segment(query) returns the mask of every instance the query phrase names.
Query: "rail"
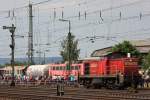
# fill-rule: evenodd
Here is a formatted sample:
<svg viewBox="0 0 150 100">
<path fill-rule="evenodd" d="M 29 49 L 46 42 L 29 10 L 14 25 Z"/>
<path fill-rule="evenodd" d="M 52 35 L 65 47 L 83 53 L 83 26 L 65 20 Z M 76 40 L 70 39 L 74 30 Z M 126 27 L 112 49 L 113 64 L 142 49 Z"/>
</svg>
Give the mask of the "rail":
<svg viewBox="0 0 150 100">
<path fill-rule="evenodd" d="M 65 89 L 65 95 L 61 97 L 57 96 L 56 97 L 56 92 L 57 82 L 51 81 L 32 81 L 34 82 L 26 81 L 16 81 L 16 87 L 10 87 L 11 80 L 7 82 L 3 81 L 4 82 L 0 81 L 0 100 L 30 100 L 31 98 L 35 100 L 106 100 L 122 100 L 120 99 L 127 100 L 150 100 L 150 92 L 147 88 L 147 90 L 144 90 L 140 89 L 140 91 L 145 91 L 147 92 L 133 93 L 127 92 L 127 90 L 106 90 L 100 89 L 102 90 L 92 89 L 87 89 L 79 87 L 77 82 L 63 82 Z"/>
</svg>

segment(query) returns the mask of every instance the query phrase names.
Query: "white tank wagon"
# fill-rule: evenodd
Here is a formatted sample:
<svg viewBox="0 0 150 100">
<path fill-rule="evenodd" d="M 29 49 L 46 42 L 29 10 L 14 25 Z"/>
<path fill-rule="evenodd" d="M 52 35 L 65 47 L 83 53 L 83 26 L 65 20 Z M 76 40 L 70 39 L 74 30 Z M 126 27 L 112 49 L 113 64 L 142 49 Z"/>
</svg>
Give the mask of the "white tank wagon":
<svg viewBox="0 0 150 100">
<path fill-rule="evenodd" d="M 37 77 L 44 76 L 48 76 L 49 66 L 47 65 L 32 65 L 28 67 L 27 72 L 27 76 Z"/>
</svg>

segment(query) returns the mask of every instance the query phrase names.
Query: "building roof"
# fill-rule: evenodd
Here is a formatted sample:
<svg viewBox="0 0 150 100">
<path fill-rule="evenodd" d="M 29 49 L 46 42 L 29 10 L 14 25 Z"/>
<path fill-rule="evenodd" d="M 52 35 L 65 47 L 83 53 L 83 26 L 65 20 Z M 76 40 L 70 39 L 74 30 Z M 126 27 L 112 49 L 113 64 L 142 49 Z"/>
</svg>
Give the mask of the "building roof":
<svg viewBox="0 0 150 100">
<path fill-rule="evenodd" d="M 110 51 L 112 47 L 106 47 L 108 48 L 104 48 L 96 50 L 90 55 L 93 57 L 99 57 L 107 55 L 109 51 Z"/>
<path fill-rule="evenodd" d="M 15 70 L 21 70 L 25 68 L 25 66 L 14 66 Z M 6 66 L 2 68 L 0 69 L 2 70 L 12 70 L 12 67 L 10 66 Z"/>
<path fill-rule="evenodd" d="M 140 40 L 136 41 L 130 41 L 132 44 L 133 45 L 135 46 L 137 50 L 141 53 L 145 53 L 144 54 L 149 52 L 150 50 L 150 40 Z M 111 50 L 112 46 L 110 47 L 108 47 L 96 50 L 90 55 L 93 57 L 99 57 L 107 55 L 111 52 L 108 52 Z"/>
<path fill-rule="evenodd" d="M 88 58 L 78 59 L 82 61 L 89 60 L 98 60 L 102 58 L 100 57 L 86 57 Z"/>
</svg>

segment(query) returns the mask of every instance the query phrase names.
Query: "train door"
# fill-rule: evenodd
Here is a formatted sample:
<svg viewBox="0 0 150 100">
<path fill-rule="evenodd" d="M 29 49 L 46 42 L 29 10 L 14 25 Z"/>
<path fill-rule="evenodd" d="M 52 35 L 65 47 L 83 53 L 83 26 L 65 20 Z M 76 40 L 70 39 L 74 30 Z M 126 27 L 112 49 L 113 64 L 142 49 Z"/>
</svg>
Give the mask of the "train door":
<svg viewBox="0 0 150 100">
<path fill-rule="evenodd" d="M 84 66 L 84 75 L 89 75 L 90 73 L 90 64 L 89 63 L 85 63 Z"/>
</svg>

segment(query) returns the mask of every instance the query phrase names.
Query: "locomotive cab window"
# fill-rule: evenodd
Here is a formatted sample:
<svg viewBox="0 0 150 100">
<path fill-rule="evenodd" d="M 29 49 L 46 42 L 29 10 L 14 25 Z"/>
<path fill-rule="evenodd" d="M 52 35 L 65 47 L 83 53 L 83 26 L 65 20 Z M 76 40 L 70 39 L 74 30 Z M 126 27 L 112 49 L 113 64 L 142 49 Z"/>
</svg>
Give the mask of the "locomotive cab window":
<svg viewBox="0 0 150 100">
<path fill-rule="evenodd" d="M 75 70 L 78 70 L 80 68 L 77 66 L 75 66 Z"/>
<path fill-rule="evenodd" d="M 66 67 L 64 65 L 62 69 L 65 70 L 66 70 Z"/>
<path fill-rule="evenodd" d="M 53 70 L 55 70 L 55 67 L 53 67 Z"/>
<path fill-rule="evenodd" d="M 60 66 L 60 70 L 63 70 L 62 66 Z"/>
<path fill-rule="evenodd" d="M 56 70 L 59 70 L 59 67 L 57 65 Z"/>
<path fill-rule="evenodd" d="M 85 63 L 84 66 L 85 73 L 84 71 L 84 73 L 85 75 L 90 74 L 90 64 L 89 63 Z"/>
<path fill-rule="evenodd" d="M 74 66 L 71 66 L 71 70 L 74 70 Z"/>
</svg>

